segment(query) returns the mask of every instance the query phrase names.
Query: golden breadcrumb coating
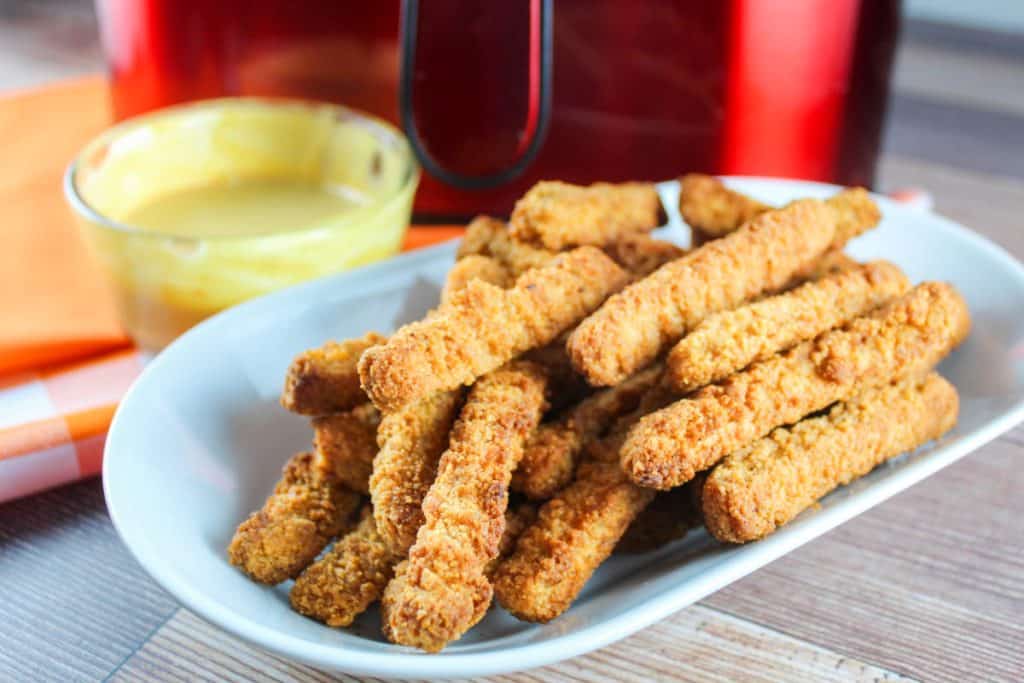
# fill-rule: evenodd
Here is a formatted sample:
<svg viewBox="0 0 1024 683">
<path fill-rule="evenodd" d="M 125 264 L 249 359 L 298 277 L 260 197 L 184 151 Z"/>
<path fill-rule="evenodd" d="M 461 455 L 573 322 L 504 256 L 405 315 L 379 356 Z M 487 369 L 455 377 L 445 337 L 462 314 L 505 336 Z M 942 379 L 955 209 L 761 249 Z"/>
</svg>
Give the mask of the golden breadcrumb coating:
<svg viewBox="0 0 1024 683">
<path fill-rule="evenodd" d="M 617 465 L 587 462 L 580 465 L 575 481 L 542 506 L 537 521 L 522 533 L 512 554 L 499 564 L 493 579 L 495 595 L 502 606 L 520 619 L 537 622 L 547 622 L 561 614 L 569 607 L 593 572 L 611 553 L 629 525 L 654 497 L 653 491 L 636 486 L 625 477 Z"/>
<path fill-rule="evenodd" d="M 377 429 L 380 422 L 380 413 L 372 404 L 367 402 L 347 412 L 313 419 L 314 447 L 318 454 L 333 470 L 335 477 L 346 487 L 363 494 L 369 493 L 368 483 L 377 451 Z"/>
<path fill-rule="evenodd" d="M 924 374 L 966 337 L 971 322 L 962 296 L 949 284 L 932 282 L 921 285 L 870 314 L 754 365 L 640 420 L 629 433 L 621 449 L 621 465 L 629 477 L 640 485 L 663 490 L 681 485 L 728 454 L 765 435 L 775 427 L 790 424 L 811 413 L 868 388 L 906 376 Z"/>
<path fill-rule="evenodd" d="M 769 205 L 730 189 L 715 177 L 701 174 L 689 174 L 680 178 L 679 210 L 683 220 L 694 230 L 695 243 L 724 236 L 734 231 L 753 218 L 773 208 Z"/>
<path fill-rule="evenodd" d="M 830 249 L 842 247 L 837 234 L 839 213 L 819 199 L 797 200 L 781 209 L 763 213 L 729 235 L 706 244 L 680 259 L 671 262 L 612 296 L 594 313 L 581 322 L 569 339 L 567 347 L 575 367 L 594 385 L 615 385 L 652 361 L 664 350 L 709 315 L 735 307 L 763 293 L 781 289 L 802 270 L 809 268 Z M 864 231 L 873 225 L 866 223 L 857 227 Z"/>
<path fill-rule="evenodd" d="M 579 186 L 557 181 L 541 181 L 534 185 L 515 205 L 509 224 L 511 236 L 519 242 L 537 244 L 554 251 L 584 245 L 605 246 L 630 233 L 645 232 L 657 227 L 661 213 L 660 199 L 653 184 L 636 182 L 616 184 L 598 183 L 588 186 Z"/>
<path fill-rule="evenodd" d="M 683 486 L 667 491 L 658 492 L 650 503 L 632 522 L 616 546 L 614 553 L 636 554 L 655 550 L 685 536 L 689 530 L 702 524 L 699 511 L 695 504 L 695 499 L 693 491 L 694 480 Z"/>
<path fill-rule="evenodd" d="M 333 414 L 349 410 L 366 401 L 366 396 L 361 389 L 356 365 L 361 354 L 370 347 L 385 342 L 385 337 L 372 332 L 361 338 L 337 342 L 330 341 L 318 348 L 307 350 L 296 357 L 288 369 L 283 392 L 280 399 L 281 405 L 287 409 L 298 414 L 314 416 Z"/>
<path fill-rule="evenodd" d="M 379 449 L 373 464 L 373 470 L 369 484 L 377 532 L 392 549 L 394 553 L 404 556 L 412 544 L 423 521 L 422 502 L 435 478 L 438 462 L 448 443 L 449 432 L 461 406 L 462 391 L 436 393 L 397 411 L 384 414 L 377 432 Z"/>
<path fill-rule="evenodd" d="M 392 577 L 394 565 L 401 559 L 401 555 L 393 553 L 389 545 L 379 536 L 371 509 L 365 505 L 362 514 L 362 519 L 354 530 L 338 540 L 324 556 L 305 569 L 297 579 L 290 593 L 291 606 L 298 612 L 333 627 L 345 627 L 377 600 Z"/>
<path fill-rule="evenodd" d="M 805 284 L 791 291 L 710 316 L 699 324 L 672 349 L 667 359 L 667 378 L 681 395 L 720 380 L 749 365 L 840 325 L 906 292 L 911 285 L 899 268 L 889 262 L 877 261 L 849 270 L 839 272 Z"/>
<path fill-rule="evenodd" d="M 555 256 L 556 252 L 520 242 L 512 238 L 506 224 L 501 220 L 486 216 L 477 216 L 467 227 L 466 233 L 457 252 L 457 258 L 462 259 L 475 254 L 493 258 L 517 277 L 528 270 L 543 266 Z"/>
<path fill-rule="evenodd" d="M 617 385 L 598 392 L 584 399 L 556 421 L 541 425 L 527 443 L 526 449 L 512 480 L 513 489 L 532 499 L 541 500 L 549 498 L 571 481 L 578 458 L 585 445 L 605 432 L 614 418 L 635 408 L 644 394 L 660 379 L 662 367 L 652 366 Z"/>
<path fill-rule="evenodd" d="M 617 263 L 634 276 L 643 277 L 656 270 L 664 264 L 682 257 L 687 253 L 685 249 L 671 242 L 654 238 L 647 233 L 642 232 L 626 235 L 604 247 L 604 251 Z"/>
<path fill-rule="evenodd" d="M 955 387 L 933 372 L 923 379 L 913 378 L 865 391 L 847 402 L 837 404 L 827 415 L 803 420 L 792 427 L 783 427 L 729 456 L 711 470 L 702 487 L 702 507 L 706 527 L 718 539 L 726 542 L 741 543 L 762 538 L 789 521 L 833 489 L 866 474 L 885 460 L 939 437 L 952 428 L 957 419 L 958 399 Z"/>
<path fill-rule="evenodd" d="M 484 573 L 489 581 L 493 580 L 493 575 L 502 560 L 513 552 L 518 538 L 536 519 L 538 511 L 535 504 L 528 502 L 522 502 L 515 505 L 510 505 L 505 513 L 505 527 L 500 540 L 497 554 L 484 569 Z"/>
<path fill-rule="evenodd" d="M 410 552 L 408 561 L 401 564 L 383 594 L 382 609 L 385 635 L 393 642 L 435 652 L 460 637 L 485 614 L 493 592 L 484 572 L 489 562 L 498 555 L 508 500 L 508 487 L 512 472 L 522 455 L 526 439 L 536 427 L 545 408 L 545 378 L 539 366 L 520 360 L 485 376 L 475 383 L 451 432 L 449 449 L 442 455 L 435 480 L 422 504 L 425 521 Z"/>
<path fill-rule="evenodd" d="M 455 293 L 466 287 L 471 280 L 478 279 L 503 289 L 511 286 L 514 280 L 512 273 L 498 261 L 490 257 L 474 254 L 462 258 L 456 261 L 447 274 L 440 298 L 442 306 L 449 302 Z"/>
<path fill-rule="evenodd" d="M 354 530 L 337 541 L 324 556 L 305 569 L 297 579 L 290 593 L 290 603 L 297 612 L 333 627 L 347 627 L 374 602 L 378 600 L 394 573 L 394 566 L 404 558 L 404 554 L 393 554 L 391 546 L 378 535 L 371 506 L 364 506 L 360 523 Z M 510 553 L 519 534 L 535 519 L 536 511 L 532 505 L 522 504 L 507 510 L 505 528 L 499 547 L 499 555 L 488 567 L 487 572 L 492 571 L 500 559 Z"/>
<path fill-rule="evenodd" d="M 254 513 L 239 526 L 228 548 L 229 561 L 259 583 L 274 584 L 294 577 L 311 563 L 332 538 L 342 532 L 359 504 L 359 495 L 341 485 L 334 476 L 332 469 L 312 453 L 304 452 L 293 456 L 285 466 L 282 478 L 261 510 Z"/>
<path fill-rule="evenodd" d="M 606 297 L 626 284 L 627 274 L 602 252 L 594 247 L 583 247 L 556 257 L 546 266 L 528 271 L 509 289 L 503 290 L 478 280 L 472 281 L 430 318 L 401 327 L 385 344 L 367 349 L 358 363 L 363 387 L 376 405 L 384 411 L 395 410 L 410 402 L 437 392 L 455 389 L 496 368 L 527 350 L 547 344 L 599 306 Z"/>
</svg>

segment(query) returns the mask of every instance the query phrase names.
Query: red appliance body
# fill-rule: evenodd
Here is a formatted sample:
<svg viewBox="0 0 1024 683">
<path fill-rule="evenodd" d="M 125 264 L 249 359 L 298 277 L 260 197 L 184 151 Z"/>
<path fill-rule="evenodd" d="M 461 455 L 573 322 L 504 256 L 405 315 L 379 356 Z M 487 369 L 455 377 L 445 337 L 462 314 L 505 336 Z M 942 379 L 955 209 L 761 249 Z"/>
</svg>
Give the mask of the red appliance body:
<svg viewBox="0 0 1024 683">
<path fill-rule="evenodd" d="M 619 0 L 457 0 L 350 2 L 339 0 L 96 0 L 110 70 L 115 116 L 123 118 L 174 103 L 228 95 L 269 95 L 329 100 L 372 112 L 407 128 L 427 169 L 415 203 L 418 218 L 459 218 L 482 212 L 507 214 L 516 198 L 538 179 L 555 178 L 580 183 L 634 179 L 664 180 L 689 171 L 783 176 L 870 186 L 873 181 L 900 18 L 899 0 L 674 0 L 626 2 Z"/>
</svg>

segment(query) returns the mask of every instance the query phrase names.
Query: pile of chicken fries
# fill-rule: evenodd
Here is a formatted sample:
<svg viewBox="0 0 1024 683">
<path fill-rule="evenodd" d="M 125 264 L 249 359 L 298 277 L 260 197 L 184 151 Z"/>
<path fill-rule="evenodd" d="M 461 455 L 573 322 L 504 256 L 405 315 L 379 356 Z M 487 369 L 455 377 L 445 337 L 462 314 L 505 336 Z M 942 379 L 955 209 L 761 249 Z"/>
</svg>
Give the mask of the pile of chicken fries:
<svg viewBox="0 0 1024 683">
<path fill-rule="evenodd" d="M 567 610 L 593 573 L 614 552 L 643 552 L 672 541 L 701 525 L 723 543 L 744 543 L 763 538 L 829 493 L 887 460 L 941 436 L 956 423 L 959 396 L 933 368 L 967 336 L 971 320 L 963 298 L 951 285 L 934 281 L 912 285 L 897 265 L 884 261 L 858 262 L 843 254 L 844 245 L 880 222 L 880 211 L 864 189 L 846 189 L 825 200 L 807 198 L 776 208 L 737 193 L 707 175 L 681 178 L 680 213 L 693 230 L 690 251 L 651 236 L 663 217 L 654 185 L 537 183 L 516 205 L 509 222 L 481 216 L 470 224 L 435 310 L 391 333 L 327 343 L 298 355 L 289 369 L 281 402 L 290 411 L 313 418 L 313 448 L 293 456 L 264 506 L 240 525 L 228 549 L 230 561 L 255 581 L 272 585 L 294 578 L 289 598 L 295 611 L 333 627 L 343 627 L 378 602 L 385 636 L 393 642 L 435 653 L 473 628 L 494 601 L 520 619 L 547 623 Z"/>
</svg>

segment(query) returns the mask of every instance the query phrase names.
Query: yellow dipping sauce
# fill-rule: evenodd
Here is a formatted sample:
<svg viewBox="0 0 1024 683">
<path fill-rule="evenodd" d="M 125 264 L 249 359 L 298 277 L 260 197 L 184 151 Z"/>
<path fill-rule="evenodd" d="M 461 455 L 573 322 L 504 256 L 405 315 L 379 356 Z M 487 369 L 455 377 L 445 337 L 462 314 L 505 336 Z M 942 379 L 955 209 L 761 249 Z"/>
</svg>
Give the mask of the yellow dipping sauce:
<svg viewBox="0 0 1024 683">
<path fill-rule="evenodd" d="M 369 200 L 344 187 L 336 188 L 317 183 L 284 178 L 243 180 L 235 183 L 188 189 L 161 197 L 125 213 L 123 220 L 142 229 L 171 235 L 221 237 L 271 234 L 286 231 L 299 231 L 323 226 L 343 216 L 353 208 L 368 204 Z"/>
<path fill-rule="evenodd" d="M 378 260 L 397 253 L 408 225 L 419 171 L 403 136 L 389 125 L 336 106 L 255 99 L 227 99 L 176 107 L 124 122 L 90 144 L 70 168 L 65 189 L 95 253 L 110 276 L 126 329 L 142 347 L 157 350 L 200 320 L 231 305 L 281 287 Z"/>
</svg>

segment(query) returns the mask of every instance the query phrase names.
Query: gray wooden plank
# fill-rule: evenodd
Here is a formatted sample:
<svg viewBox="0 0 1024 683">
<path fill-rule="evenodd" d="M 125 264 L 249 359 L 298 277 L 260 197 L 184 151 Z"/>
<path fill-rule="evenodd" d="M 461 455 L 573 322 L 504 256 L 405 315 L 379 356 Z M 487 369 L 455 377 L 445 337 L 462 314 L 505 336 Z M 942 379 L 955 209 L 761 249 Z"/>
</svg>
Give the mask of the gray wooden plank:
<svg viewBox="0 0 1024 683">
<path fill-rule="evenodd" d="M 150 632 L 173 612 L 177 604 L 147 576 L 120 541 L 108 517 L 99 480 L 95 479 L 0 506 L 0 626 L 0 680 L 64 681 L 95 680 L 106 675 L 141 644 Z"/>
<path fill-rule="evenodd" d="M 877 665 L 928 680 L 1019 681 L 1024 670 L 1024 649 L 1016 646 L 1024 641 L 1024 530 L 1020 523 L 1020 493 L 1024 488 L 1024 469 L 1019 466 L 1024 449 L 1006 440 L 999 440 L 808 545 L 709 597 L 704 603 L 836 651 L 850 653 Z"/>
<path fill-rule="evenodd" d="M 615 645 L 570 661 L 524 673 L 481 679 L 506 682 L 631 681 L 639 683 L 654 680 L 705 681 L 747 681 L 812 680 L 824 682 L 859 680 L 907 680 L 898 674 L 827 650 L 703 606 L 695 606 Z M 114 674 L 112 681 L 286 681 L 365 680 L 343 675 L 335 677 L 253 648 L 211 626 L 182 609 Z"/>
<path fill-rule="evenodd" d="M 892 154 L 948 164 L 969 170 L 1024 179 L 1024 116 L 966 106 L 930 97 L 896 92 L 891 99 L 888 119 L 882 145 L 883 154 Z M 1024 82 L 1024 68 L 1020 75 Z"/>
</svg>

